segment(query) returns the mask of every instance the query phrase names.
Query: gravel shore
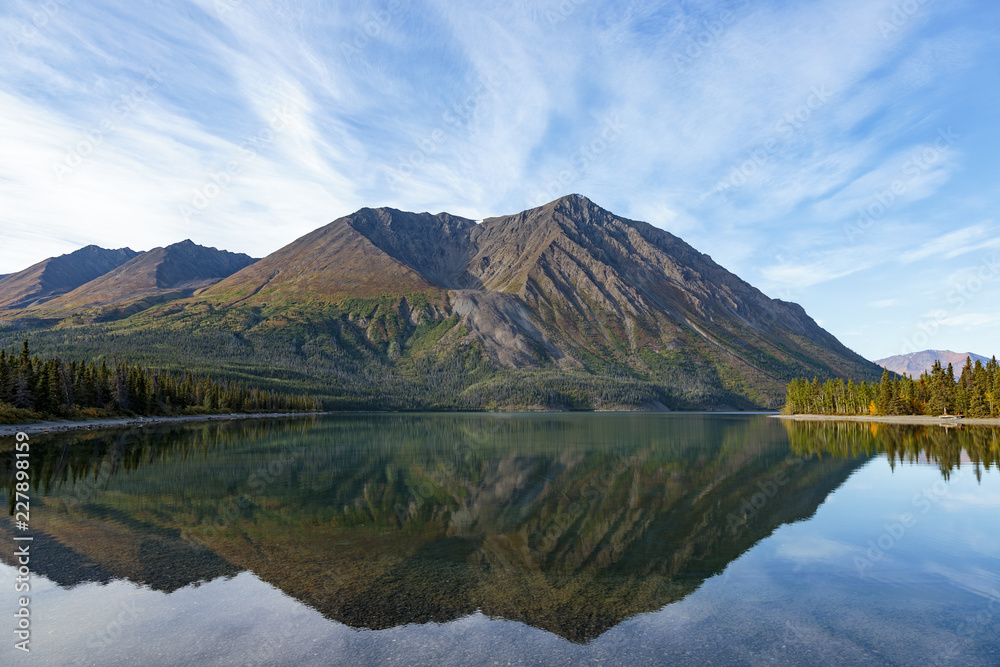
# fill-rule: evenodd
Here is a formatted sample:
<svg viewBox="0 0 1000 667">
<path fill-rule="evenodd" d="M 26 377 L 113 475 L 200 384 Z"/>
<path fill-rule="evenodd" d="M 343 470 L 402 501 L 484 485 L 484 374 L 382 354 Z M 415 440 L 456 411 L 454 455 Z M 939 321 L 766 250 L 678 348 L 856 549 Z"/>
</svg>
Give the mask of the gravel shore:
<svg viewBox="0 0 1000 667">
<path fill-rule="evenodd" d="M 796 421 L 840 421 L 873 422 L 896 424 L 953 426 L 968 425 L 1000 426 L 1000 418 L 963 418 L 910 415 L 905 416 L 829 415 L 798 414 L 796 415 L 775 415 L 777 418 Z"/>
<path fill-rule="evenodd" d="M 213 421 L 223 421 L 248 419 L 287 418 L 325 415 L 329 413 L 255 413 L 253 414 L 232 414 L 192 415 L 169 417 L 142 417 L 77 421 L 46 421 L 17 424 L 0 424 L 0 437 L 13 435 L 19 432 L 31 434 L 50 433 L 58 433 L 79 430 L 92 430 L 144 426 L 162 424 Z"/>
</svg>

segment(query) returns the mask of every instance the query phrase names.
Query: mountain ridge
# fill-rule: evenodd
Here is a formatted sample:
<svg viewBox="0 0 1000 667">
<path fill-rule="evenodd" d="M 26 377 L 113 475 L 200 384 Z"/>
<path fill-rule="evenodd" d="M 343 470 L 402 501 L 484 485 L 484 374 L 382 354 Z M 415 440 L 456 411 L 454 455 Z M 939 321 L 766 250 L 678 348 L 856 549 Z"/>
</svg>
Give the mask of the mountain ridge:
<svg viewBox="0 0 1000 667">
<path fill-rule="evenodd" d="M 781 405 L 787 380 L 802 376 L 877 378 L 882 370 L 845 347 L 813 321 L 799 305 L 770 298 L 669 232 L 612 214 L 581 195 L 568 195 L 540 207 L 478 222 L 446 213 L 411 213 L 390 208 L 366 208 L 328 223 L 205 287 L 185 293 L 172 292 L 116 312 L 115 351 L 137 339 L 183 331 L 229 340 L 241 368 L 263 363 L 262 350 L 271 350 L 274 366 L 252 371 L 269 378 L 294 372 L 296 380 L 340 401 L 363 400 L 368 407 L 487 408 L 761 408 Z M 59 329 L 79 324 L 80 292 L 48 305 Z M 207 344 L 201 351 L 208 371 L 220 352 Z M 65 320 L 72 307 L 77 308 L 77 321 Z"/>
<path fill-rule="evenodd" d="M 124 263 L 70 291 L 38 304 L 33 304 L 25 309 L 26 314 L 41 318 L 54 318 L 76 316 L 86 312 L 99 319 L 126 316 L 159 302 L 189 296 L 252 263 L 253 259 L 246 255 L 200 246 L 188 239 L 181 242 L 139 253 Z"/>
<path fill-rule="evenodd" d="M 51 300 L 111 271 L 140 254 L 126 247 L 114 250 L 105 249 L 94 245 L 89 245 L 74 252 L 46 259 L 18 272 L 0 276 L 0 311 L 24 308 Z"/>
</svg>

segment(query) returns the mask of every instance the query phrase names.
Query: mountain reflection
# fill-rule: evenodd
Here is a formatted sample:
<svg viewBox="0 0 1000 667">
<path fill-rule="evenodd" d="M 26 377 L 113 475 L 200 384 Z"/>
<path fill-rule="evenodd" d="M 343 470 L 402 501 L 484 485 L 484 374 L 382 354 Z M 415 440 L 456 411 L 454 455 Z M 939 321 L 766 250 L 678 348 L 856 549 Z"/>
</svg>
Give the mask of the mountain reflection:
<svg viewBox="0 0 1000 667">
<path fill-rule="evenodd" d="M 40 560 L 31 559 L 36 570 L 63 586 L 122 577 L 163 591 L 247 570 L 332 619 L 356 628 L 382 629 L 408 623 L 443 622 L 476 612 L 524 622 L 577 642 L 589 641 L 630 616 L 659 609 L 686 596 L 783 523 L 809 518 L 823 500 L 876 451 L 837 441 L 857 434 L 755 416 L 685 415 L 546 415 L 347 415 L 318 420 L 198 425 L 36 439 L 32 446 L 32 524 Z M 12 533 L 10 520 L 3 520 L 0 531 Z"/>
</svg>

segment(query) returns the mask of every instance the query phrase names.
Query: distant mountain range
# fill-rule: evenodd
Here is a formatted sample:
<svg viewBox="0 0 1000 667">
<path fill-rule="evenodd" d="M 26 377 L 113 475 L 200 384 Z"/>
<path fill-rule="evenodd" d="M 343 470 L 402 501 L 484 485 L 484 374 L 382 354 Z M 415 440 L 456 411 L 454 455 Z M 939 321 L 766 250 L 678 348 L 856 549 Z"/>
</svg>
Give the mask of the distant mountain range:
<svg viewBox="0 0 1000 667">
<path fill-rule="evenodd" d="M 984 356 L 972 353 L 958 353 L 946 350 L 925 350 L 903 355 L 897 355 L 877 360 L 875 363 L 893 372 L 903 375 L 912 375 L 915 379 L 925 372 L 929 372 L 936 360 L 940 360 L 942 366 L 946 368 L 949 363 L 953 366 L 957 377 L 967 358 L 971 358 L 973 365 L 977 360 L 985 365 L 990 359 Z"/>
<path fill-rule="evenodd" d="M 186 240 L 179 243 L 138 253 L 129 249 L 107 250 L 92 246 L 56 258 L 48 259 L 0 281 L 0 308 L 20 309 L 19 318 L 54 321 L 74 316 L 77 323 L 83 323 L 82 315 L 87 315 L 89 320 L 117 319 L 165 301 L 191 296 L 197 289 L 209 286 L 254 262 L 249 256 L 203 247 Z"/>
<path fill-rule="evenodd" d="M 128 248 L 109 250 L 91 245 L 71 253 L 44 260 L 20 272 L 0 277 L 0 309 L 11 309 L 26 308 L 39 305 L 68 292 L 115 269 L 139 254 Z"/>
<path fill-rule="evenodd" d="M 29 330 L 49 354 L 116 354 L 176 367 L 180 361 L 245 377 L 249 374 L 278 387 L 315 390 L 337 406 L 440 408 L 747 408 L 780 406 L 787 381 L 798 376 L 877 378 L 882 370 L 851 351 L 813 321 L 798 304 L 771 299 L 667 231 L 611 214 L 582 196 L 572 194 L 535 209 L 478 222 L 451 215 L 366 208 L 324 226 L 260 260 L 184 242 L 137 255 L 127 250 L 102 252 L 130 254 L 95 277 L 83 271 L 55 287 L 34 277 L 45 262 L 0 281 L 0 342 L 12 342 Z"/>
</svg>

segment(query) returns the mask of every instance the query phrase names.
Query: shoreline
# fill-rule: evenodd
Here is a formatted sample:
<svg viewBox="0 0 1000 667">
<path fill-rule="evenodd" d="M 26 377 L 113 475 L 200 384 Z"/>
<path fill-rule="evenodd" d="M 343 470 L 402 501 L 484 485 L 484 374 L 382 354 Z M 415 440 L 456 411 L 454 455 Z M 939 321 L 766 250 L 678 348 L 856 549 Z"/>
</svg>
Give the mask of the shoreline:
<svg viewBox="0 0 1000 667">
<path fill-rule="evenodd" d="M 0 424 L 0 437 L 14 436 L 18 431 L 32 435 L 149 426 L 176 423 L 188 423 L 218 421 L 231 421 L 251 419 L 267 419 L 312 417 L 342 414 L 342 410 L 299 413 L 237 413 L 169 416 L 110 418 L 87 420 L 51 420 L 18 424 Z M 768 414 L 773 418 L 792 421 L 815 422 L 843 421 L 865 423 L 881 423 L 907 425 L 933 425 L 952 427 L 965 425 L 976 426 L 1000 426 L 1000 418 L 946 418 L 922 415 L 887 416 L 802 414 L 786 415 L 754 411 L 745 414 Z M 722 414 L 744 414 L 728 412 Z"/>
<path fill-rule="evenodd" d="M 69 421 L 53 420 L 16 424 L 0 424 L 0 437 L 14 436 L 18 431 L 30 434 L 50 434 L 84 430 L 97 430 L 178 423 L 213 421 L 230 421 L 250 419 L 296 418 L 310 416 L 321 416 L 331 414 L 330 412 L 301 412 L 297 413 L 239 413 L 141 417 L 109 418 Z"/>
<path fill-rule="evenodd" d="M 785 415 L 777 414 L 776 418 L 793 421 L 845 421 L 913 425 L 936 425 L 946 427 L 969 425 L 984 426 L 1000 426 L 1000 418 L 948 418 L 920 415 L 880 416 L 858 415 L 830 415 L 808 414 Z"/>
<path fill-rule="evenodd" d="M 0 437 L 15 436 L 19 431 L 32 435 L 137 427 L 175 423 L 256 419 L 294 418 L 310 416 L 325 416 L 339 414 L 432 414 L 440 412 L 448 414 L 483 414 L 478 411 L 469 412 L 464 411 L 348 410 L 330 410 L 318 412 L 281 413 L 237 413 L 167 416 L 104 418 L 89 420 L 48 420 L 15 424 L 0 424 Z M 537 415 L 546 414 L 611 414 L 615 413 L 632 414 L 712 414 L 727 415 L 738 414 L 779 416 L 770 411 L 665 411 L 600 409 L 585 411 L 555 410 L 526 410 L 487 412 L 494 415 L 525 414 Z"/>
</svg>

